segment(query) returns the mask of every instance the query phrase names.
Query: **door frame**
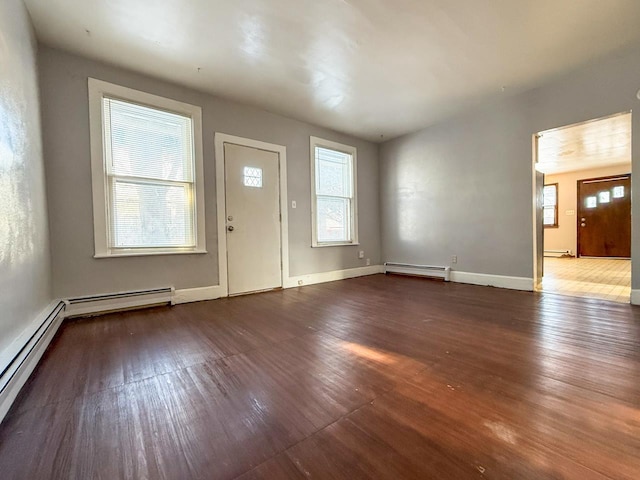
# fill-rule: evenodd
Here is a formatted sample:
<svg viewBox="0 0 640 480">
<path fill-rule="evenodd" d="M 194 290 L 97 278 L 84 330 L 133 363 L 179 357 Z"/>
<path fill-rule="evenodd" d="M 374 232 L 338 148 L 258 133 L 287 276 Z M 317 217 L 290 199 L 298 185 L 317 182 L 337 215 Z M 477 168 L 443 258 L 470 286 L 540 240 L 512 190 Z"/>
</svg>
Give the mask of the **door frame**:
<svg viewBox="0 0 640 480">
<path fill-rule="evenodd" d="M 532 245 L 533 249 L 532 262 L 532 288 L 534 292 L 538 292 L 542 290 L 542 280 L 544 256 L 544 226 L 540 227 L 538 224 L 538 217 L 539 203 L 542 199 L 539 198 L 537 188 L 537 171 L 536 166 L 538 162 L 538 142 L 540 135 L 537 133 L 532 134 L 532 163 L 531 167 L 532 189 Z M 541 268 L 538 267 L 540 262 L 542 262 Z M 540 233 L 541 239 L 538 238 Z"/>
<path fill-rule="evenodd" d="M 288 215 L 286 146 L 284 146 L 217 132 L 214 135 L 215 157 L 216 199 L 218 258 L 218 267 L 219 285 L 221 289 L 221 296 L 225 297 L 229 295 L 226 226 L 226 193 L 224 144 L 230 144 L 277 153 L 279 161 L 279 184 L 281 220 L 280 224 L 281 274 L 282 287 L 286 288 L 289 283 Z"/>
<path fill-rule="evenodd" d="M 532 159 L 531 177 L 532 183 L 532 223 L 532 269 L 533 291 L 538 292 L 542 291 L 542 279 L 538 272 L 537 266 L 540 254 L 542 257 L 542 265 L 544 265 L 544 226 L 539 227 L 536 221 L 537 207 L 537 203 L 540 199 L 537 198 L 536 184 L 536 165 L 538 162 L 538 142 L 540 133 L 551 129 L 544 129 L 532 134 L 531 137 L 532 141 L 531 145 Z M 559 129 L 582 124 L 589 123 L 603 119 L 625 114 L 631 114 L 631 160 L 632 166 L 630 175 L 631 179 L 631 186 L 632 192 L 634 187 L 634 176 L 633 171 L 634 157 L 633 138 L 638 135 L 633 134 L 638 129 L 637 124 L 634 120 L 633 110 L 629 109 L 614 114 L 604 115 L 586 120 L 568 124 L 553 129 Z M 632 264 L 631 275 L 631 294 L 630 303 L 633 305 L 640 305 L 640 295 L 637 294 L 640 290 L 634 290 L 633 285 L 634 276 L 633 267 L 636 261 L 633 244 L 634 236 L 633 213 L 633 196 L 632 199 L 632 205 L 631 260 Z M 543 243 L 541 249 L 538 240 L 538 228 L 542 228 Z M 576 256 L 579 251 L 576 244 Z"/>
</svg>

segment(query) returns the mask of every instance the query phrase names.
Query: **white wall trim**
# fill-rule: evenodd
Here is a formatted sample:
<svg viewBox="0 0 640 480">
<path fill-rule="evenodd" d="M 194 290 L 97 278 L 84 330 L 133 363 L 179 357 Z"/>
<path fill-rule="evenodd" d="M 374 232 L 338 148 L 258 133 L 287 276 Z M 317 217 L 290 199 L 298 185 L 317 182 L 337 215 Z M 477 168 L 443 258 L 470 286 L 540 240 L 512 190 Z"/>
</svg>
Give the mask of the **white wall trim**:
<svg viewBox="0 0 640 480">
<path fill-rule="evenodd" d="M 533 278 L 507 276 L 464 272 L 452 270 L 450 276 L 450 280 L 453 282 L 496 287 L 510 289 L 528 291 L 534 291 L 534 282 Z"/>
<path fill-rule="evenodd" d="M 630 301 L 631 304 L 634 305 L 640 305 L 640 290 L 636 289 L 637 290 L 631 290 Z"/>
<path fill-rule="evenodd" d="M 329 282 L 345 279 L 376 274 L 383 273 L 384 269 L 383 265 L 374 265 L 372 266 L 360 267 L 348 269 L 309 274 L 289 277 L 288 281 L 284 286 L 284 288 L 289 288 L 307 285 Z"/>
<path fill-rule="evenodd" d="M 212 300 L 226 296 L 221 286 L 217 285 L 218 286 L 213 286 L 193 288 L 176 290 L 173 299 L 173 304 L 179 304 L 202 301 Z"/>
<path fill-rule="evenodd" d="M 288 210 L 287 187 L 287 170 L 286 147 L 279 145 L 217 132 L 214 138 L 215 149 L 216 179 L 218 261 L 220 296 L 228 296 L 228 275 L 226 233 L 226 205 L 224 143 L 254 148 L 277 153 L 279 158 L 279 165 L 280 177 L 279 181 L 280 191 L 281 239 L 282 285 L 284 288 L 289 282 Z"/>
<path fill-rule="evenodd" d="M 536 133 L 532 135 L 532 210 L 532 245 L 533 249 L 532 268 L 532 289 L 535 291 L 540 291 L 542 287 L 542 278 L 539 278 L 538 265 L 539 255 L 545 253 L 540 253 L 539 250 L 543 250 L 543 246 L 538 245 L 538 228 L 543 228 L 543 234 L 544 232 L 544 227 L 537 224 L 538 203 L 537 180 L 537 173 L 536 166 L 538 162 L 538 134 Z"/>
<path fill-rule="evenodd" d="M 0 422 L 3 419 L 23 386 L 38 363 L 59 327 L 64 317 L 65 303 L 59 300 L 53 302 L 39 314 L 36 318 L 11 345 L 0 354 L 0 401 Z"/>
</svg>

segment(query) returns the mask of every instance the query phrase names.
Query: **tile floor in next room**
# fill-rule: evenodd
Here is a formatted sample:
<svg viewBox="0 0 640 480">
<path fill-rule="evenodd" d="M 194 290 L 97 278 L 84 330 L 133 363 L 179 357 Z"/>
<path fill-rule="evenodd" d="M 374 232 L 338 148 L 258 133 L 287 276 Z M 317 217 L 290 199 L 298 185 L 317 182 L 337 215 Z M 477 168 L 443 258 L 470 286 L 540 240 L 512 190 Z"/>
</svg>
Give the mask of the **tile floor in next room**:
<svg viewBox="0 0 640 480">
<path fill-rule="evenodd" d="M 544 257 L 544 274 L 542 284 L 542 292 L 575 296 L 593 298 L 625 303 L 629 303 L 631 288 L 631 261 L 627 259 L 585 258 L 562 258 Z"/>
</svg>

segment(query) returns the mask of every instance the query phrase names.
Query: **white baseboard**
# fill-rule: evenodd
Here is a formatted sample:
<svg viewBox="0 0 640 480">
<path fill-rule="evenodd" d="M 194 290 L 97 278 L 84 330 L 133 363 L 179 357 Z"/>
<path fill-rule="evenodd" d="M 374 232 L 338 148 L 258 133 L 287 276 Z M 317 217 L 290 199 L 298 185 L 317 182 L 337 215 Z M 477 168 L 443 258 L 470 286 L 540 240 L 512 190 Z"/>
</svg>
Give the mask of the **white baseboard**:
<svg viewBox="0 0 640 480">
<path fill-rule="evenodd" d="M 450 280 L 453 282 L 496 287 L 510 289 L 528 291 L 533 291 L 533 279 L 531 278 L 484 274 L 457 271 L 453 270 L 450 275 Z"/>
<path fill-rule="evenodd" d="M 35 320 L 0 356 L 0 412 L 0 422 L 3 419 L 23 386 L 38 363 L 59 327 L 64 317 L 65 303 L 61 301 L 55 301 L 50 304 Z"/>
<path fill-rule="evenodd" d="M 290 277 L 285 280 L 283 287 L 288 288 L 334 281 L 362 276 L 372 275 L 374 274 L 383 273 L 384 269 L 383 265 L 371 265 L 373 266 L 360 267 L 348 269 L 325 272 Z"/>
<path fill-rule="evenodd" d="M 640 290 L 631 290 L 630 301 L 631 304 L 634 305 L 640 305 Z"/>
<path fill-rule="evenodd" d="M 175 289 L 168 287 L 167 288 L 104 294 L 71 298 L 64 301 L 67 304 L 65 317 L 89 316 L 114 311 L 131 309 L 155 305 L 172 303 Z"/>
<path fill-rule="evenodd" d="M 178 304 L 210 300 L 221 298 L 224 294 L 223 288 L 219 285 L 215 286 L 203 287 L 176 290 L 173 299 L 173 304 Z"/>
</svg>

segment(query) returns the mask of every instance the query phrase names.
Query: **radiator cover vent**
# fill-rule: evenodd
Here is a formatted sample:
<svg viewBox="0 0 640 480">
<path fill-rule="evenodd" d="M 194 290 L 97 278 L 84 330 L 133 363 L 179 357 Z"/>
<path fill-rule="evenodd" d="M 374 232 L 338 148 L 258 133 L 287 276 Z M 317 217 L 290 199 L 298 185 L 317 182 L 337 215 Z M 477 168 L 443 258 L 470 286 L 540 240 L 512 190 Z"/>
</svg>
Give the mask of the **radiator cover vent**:
<svg viewBox="0 0 640 480">
<path fill-rule="evenodd" d="M 439 266 L 421 265 L 401 263 L 391 262 L 386 262 L 384 265 L 384 273 L 394 273 L 412 275 L 436 278 L 443 278 L 446 282 L 450 280 L 451 267 L 445 266 Z"/>
</svg>

